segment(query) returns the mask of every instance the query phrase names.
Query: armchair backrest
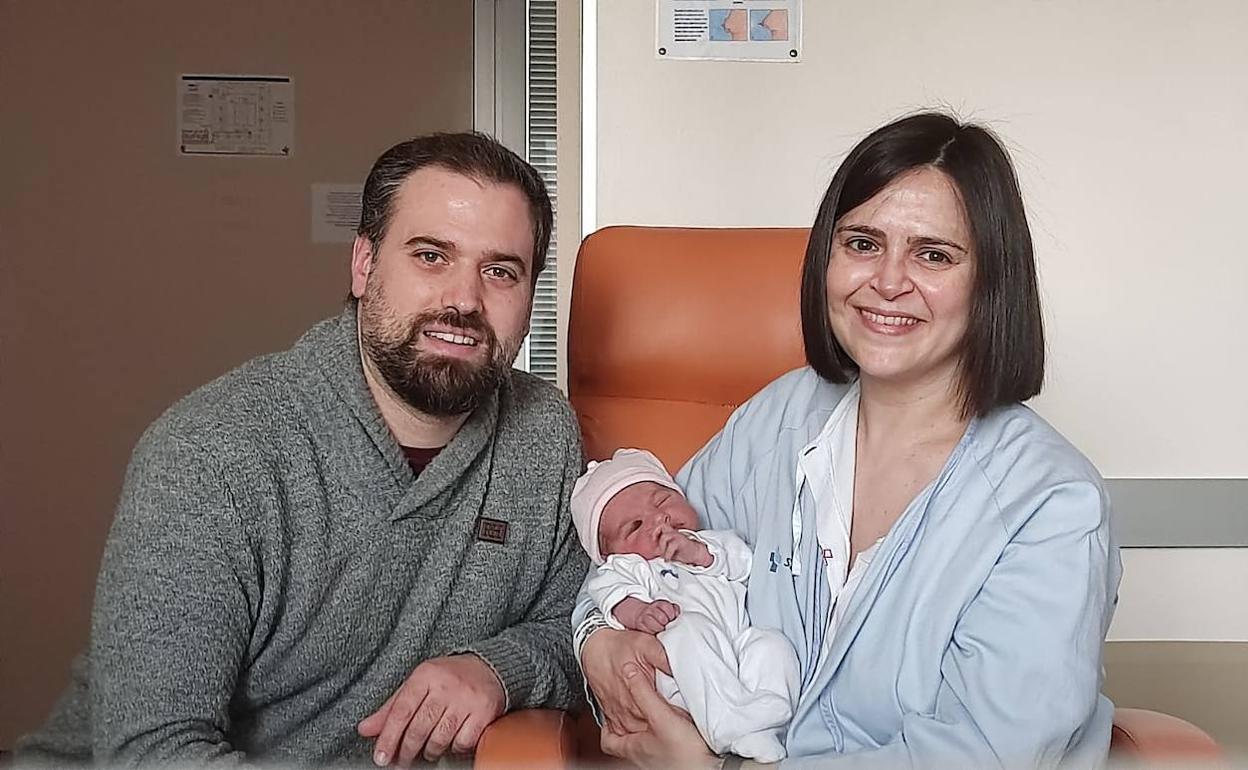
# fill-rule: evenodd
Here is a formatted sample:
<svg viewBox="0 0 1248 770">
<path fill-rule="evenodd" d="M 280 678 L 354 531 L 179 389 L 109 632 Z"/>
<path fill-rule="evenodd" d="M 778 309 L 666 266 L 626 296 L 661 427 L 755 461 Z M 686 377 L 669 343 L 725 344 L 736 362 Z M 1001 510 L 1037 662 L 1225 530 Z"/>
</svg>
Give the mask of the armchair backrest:
<svg viewBox="0 0 1248 770">
<path fill-rule="evenodd" d="M 590 235 L 581 246 L 574 277 L 569 330 L 568 369 L 569 395 L 579 417 L 588 457 L 602 460 L 618 448 L 630 446 L 653 450 L 673 473 L 723 426 L 731 412 L 775 377 L 805 363 L 800 330 L 799 292 L 801 264 L 809 232 L 804 229 L 610 227 Z"/>
</svg>

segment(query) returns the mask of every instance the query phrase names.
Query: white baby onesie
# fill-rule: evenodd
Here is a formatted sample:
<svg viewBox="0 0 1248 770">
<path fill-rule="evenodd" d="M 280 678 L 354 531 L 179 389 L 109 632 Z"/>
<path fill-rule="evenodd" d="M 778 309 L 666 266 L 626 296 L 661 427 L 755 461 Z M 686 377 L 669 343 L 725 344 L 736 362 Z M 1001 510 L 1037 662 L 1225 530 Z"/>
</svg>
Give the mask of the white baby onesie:
<svg viewBox="0 0 1248 770">
<path fill-rule="evenodd" d="M 732 531 L 684 531 L 684 535 L 706 544 L 714 561 L 707 568 L 656 559 L 648 561 L 636 554 L 611 554 L 586 587 L 612 628 L 623 628 L 611 610 L 622 600 L 631 596 L 647 602 L 663 599 L 679 606 L 680 614 L 659 634 L 674 675 L 657 674 L 657 689 L 672 704 L 688 711 L 708 746 L 716 753 L 731 753 L 765 763 L 784 759 L 783 732 L 794 711 L 800 682 L 798 659 L 789 641 L 778 631 L 750 628 L 745 606 L 746 584 L 753 556 L 748 545 Z"/>
</svg>

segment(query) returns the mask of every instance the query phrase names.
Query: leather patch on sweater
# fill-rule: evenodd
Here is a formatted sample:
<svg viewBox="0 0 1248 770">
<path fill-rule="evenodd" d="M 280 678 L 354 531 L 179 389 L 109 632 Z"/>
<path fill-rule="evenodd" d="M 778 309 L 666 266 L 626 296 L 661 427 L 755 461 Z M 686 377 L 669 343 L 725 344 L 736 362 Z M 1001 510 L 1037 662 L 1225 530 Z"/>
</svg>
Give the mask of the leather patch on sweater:
<svg viewBox="0 0 1248 770">
<path fill-rule="evenodd" d="M 506 521 L 482 517 L 478 519 L 477 528 L 477 539 L 481 541 L 499 544 L 505 544 L 508 530 L 508 524 Z"/>
</svg>

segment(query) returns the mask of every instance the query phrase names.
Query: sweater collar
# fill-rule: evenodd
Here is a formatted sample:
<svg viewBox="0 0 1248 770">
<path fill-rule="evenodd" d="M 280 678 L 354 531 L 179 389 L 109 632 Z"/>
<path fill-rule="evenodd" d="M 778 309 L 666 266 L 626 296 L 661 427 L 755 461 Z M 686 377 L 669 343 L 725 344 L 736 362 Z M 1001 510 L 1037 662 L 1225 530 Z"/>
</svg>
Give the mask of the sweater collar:
<svg viewBox="0 0 1248 770">
<path fill-rule="evenodd" d="M 338 317 L 319 325 L 306 338 L 308 355 L 365 432 L 402 494 L 402 509 L 415 510 L 442 494 L 463 477 L 468 469 L 492 444 L 498 420 L 501 394 L 496 388 L 469 417 L 447 445 L 419 476 L 413 473 L 400 447 L 384 420 L 365 379 L 358 336 L 357 301 L 351 300 Z"/>
</svg>

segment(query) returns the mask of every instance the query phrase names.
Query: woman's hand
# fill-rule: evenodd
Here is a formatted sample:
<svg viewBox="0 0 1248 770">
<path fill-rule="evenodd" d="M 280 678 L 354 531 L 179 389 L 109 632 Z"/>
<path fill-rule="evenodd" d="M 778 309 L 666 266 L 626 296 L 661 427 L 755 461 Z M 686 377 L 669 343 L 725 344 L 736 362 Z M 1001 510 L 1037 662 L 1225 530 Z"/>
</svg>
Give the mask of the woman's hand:
<svg viewBox="0 0 1248 770">
<path fill-rule="evenodd" d="M 597 699 L 606 720 L 607 732 L 622 734 L 640 732 L 648 728 L 642 711 L 634 701 L 624 674 L 625 665 L 635 666 L 653 683 L 655 669 L 671 674 L 670 665 L 662 645 L 654 635 L 632 631 L 618 631 L 609 628 L 596 631 L 586 640 L 582 648 L 581 661 L 584 674 Z"/>
<path fill-rule="evenodd" d="M 714 768 L 717 764 L 717 757 L 711 752 L 687 713 L 668 704 L 655 690 L 652 676 L 647 676 L 640 667 L 632 662 L 624 665 L 624 678 L 626 688 L 648 725 L 648 730 L 622 735 L 605 730 L 601 737 L 601 749 L 607 754 L 626 759 L 643 768 Z"/>
</svg>

